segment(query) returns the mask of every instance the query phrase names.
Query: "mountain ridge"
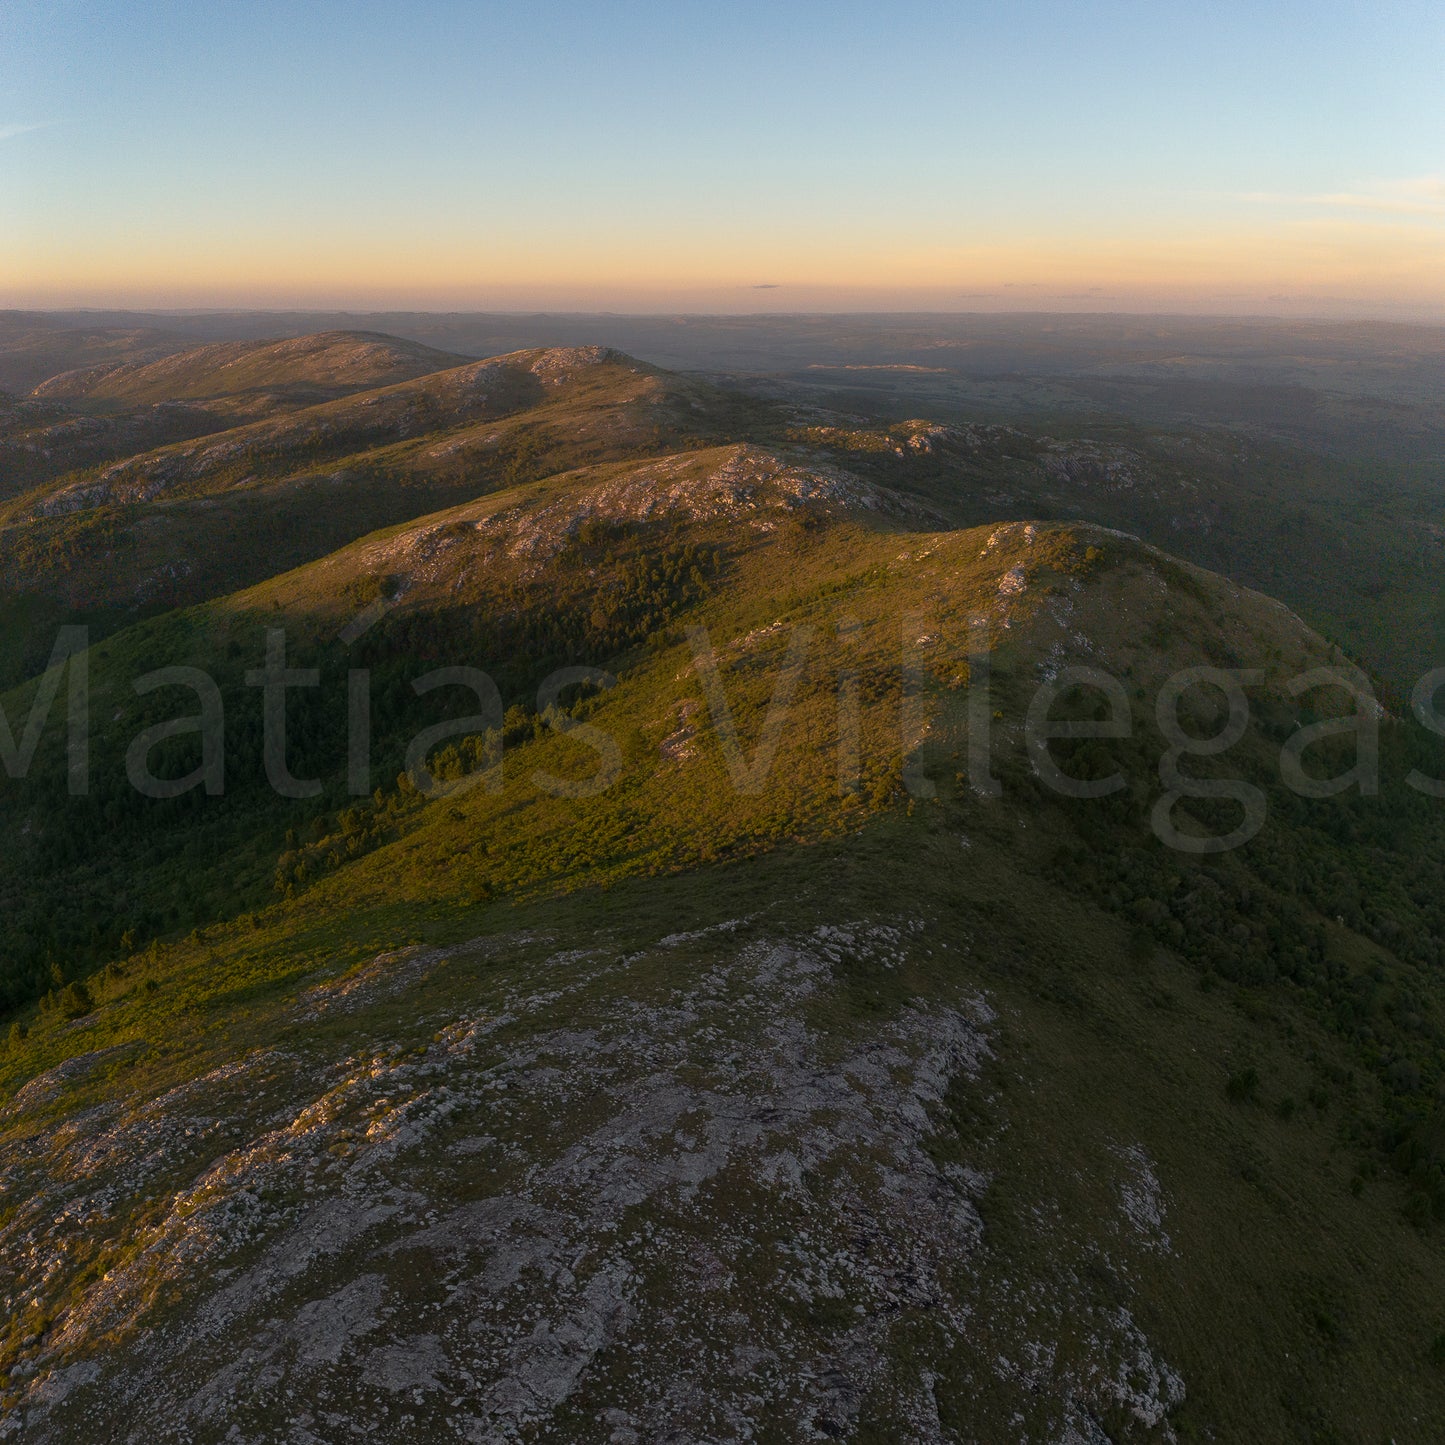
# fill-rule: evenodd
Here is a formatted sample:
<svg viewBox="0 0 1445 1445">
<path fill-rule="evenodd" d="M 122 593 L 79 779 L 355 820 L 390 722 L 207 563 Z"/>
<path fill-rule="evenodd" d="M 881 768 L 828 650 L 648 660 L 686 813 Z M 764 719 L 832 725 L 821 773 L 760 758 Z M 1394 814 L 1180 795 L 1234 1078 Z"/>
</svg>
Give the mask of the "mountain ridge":
<svg viewBox="0 0 1445 1445">
<path fill-rule="evenodd" d="M 413 468 L 320 482 L 288 456 L 262 486 L 216 471 L 192 478 L 202 494 L 80 509 L 46 525 L 213 517 L 190 543 L 223 563 L 148 616 L 117 614 L 85 651 L 85 790 L 59 704 L 25 778 L 0 778 L 0 987 L 15 1026 L 0 1054 L 0 1438 L 131 1440 L 173 1438 L 625 1441 L 659 1438 L 1101 1441 L 1413 1439 L 1445 1409 L 1445 1256 L 1445 852 L 1435 802 L 1408 778 L 1445 776 L 1439 736 L 1371 686 L 1342 650 L 1282 603 L 1103 522 L 986 510 L 1066 485 L 1120 522 L 1141 490 L 1173 495 L 1143 448 L 758 403 L 600 351 L 502 357 L 521 404 L 512 418 L 474 419 L 469 365 L 439 385 L 457 425 L 416 431 Z M 51 682 L 35 670 L 0 698 L 13 737 Z M 108 587 L 145 573 L 116 541 L 84 563 Z M 428 390 L 427 378 L 377 402 L 393 425 Z M 344 526 L 300 533 L 339 497 Z M 326 404 L 360 417 L 372 392 Z"/>
</svg>

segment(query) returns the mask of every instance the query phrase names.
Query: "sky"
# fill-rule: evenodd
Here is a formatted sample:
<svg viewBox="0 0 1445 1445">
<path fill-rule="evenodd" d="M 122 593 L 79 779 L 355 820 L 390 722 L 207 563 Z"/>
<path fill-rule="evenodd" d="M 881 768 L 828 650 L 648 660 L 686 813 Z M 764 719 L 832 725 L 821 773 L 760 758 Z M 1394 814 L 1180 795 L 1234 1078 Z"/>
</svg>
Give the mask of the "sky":
<svg viewBox="0 0 1445 1445">
<path fill-rule="evenodd" d="M 1445 4 L 1236 0 L 1016 0 L 975 3 L 668 0 L 664 3 L 389 0 L 13 0 L 0 6 L 0 306 L 291 307 L 625 311 L 1138 310 L 1445 319 Z"/>
</svg>

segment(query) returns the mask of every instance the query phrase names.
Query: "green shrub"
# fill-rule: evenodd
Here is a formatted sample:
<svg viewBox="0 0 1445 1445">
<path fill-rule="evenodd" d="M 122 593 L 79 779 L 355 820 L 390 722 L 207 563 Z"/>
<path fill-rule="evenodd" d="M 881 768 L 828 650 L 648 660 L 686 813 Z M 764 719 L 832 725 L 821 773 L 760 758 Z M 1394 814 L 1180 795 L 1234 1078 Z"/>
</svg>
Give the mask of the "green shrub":
<svg viewBox="0 0 1445 1445">
<path fill-rule="evenodd" d="M 74 980 L 66 987 L 61 996 L 60 1003 L 61 1009 L 67 1018 L 79 1018 L 91 1012 L 94 1007 L 93 999 L 84 981 Z"/>
</svg>

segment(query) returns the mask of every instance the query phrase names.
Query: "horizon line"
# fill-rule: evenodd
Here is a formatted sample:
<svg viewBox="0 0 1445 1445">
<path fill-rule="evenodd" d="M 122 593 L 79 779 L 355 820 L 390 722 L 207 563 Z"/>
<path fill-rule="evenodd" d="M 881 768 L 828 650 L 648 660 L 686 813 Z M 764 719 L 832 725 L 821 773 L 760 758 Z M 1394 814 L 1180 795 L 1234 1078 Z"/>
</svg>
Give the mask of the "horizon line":
<svg viewBox="0 0 1445 1445">
<path fill-rule="evenodd" d="M 92 305 L 0 306 L 0 315 L 84 316 L 89 315 L 121 315 L 171 317 L 236 316 L 407 316 L 649 320 L 676 318 L 704 320 L 769 321 L 823 318 L 1042 318 L 1151 319 L 1198 322 L 1270 322 L 1288 324 L 1381 324 L 1433 329 L 1445 329 L 1445 307 L 1436 314 L 1416 317 L 1387 314 L 1378 310 L 1297 312 L 1097 308 L 1040 308 L 956 309 L 941 307 L 903 309 L 865 308 L 801 308 L 797 310 L 720 311 L 672 308 L 639 310 L 548 308 L 304 305 L 141 306 L 120 304 Z"/>
</svg>

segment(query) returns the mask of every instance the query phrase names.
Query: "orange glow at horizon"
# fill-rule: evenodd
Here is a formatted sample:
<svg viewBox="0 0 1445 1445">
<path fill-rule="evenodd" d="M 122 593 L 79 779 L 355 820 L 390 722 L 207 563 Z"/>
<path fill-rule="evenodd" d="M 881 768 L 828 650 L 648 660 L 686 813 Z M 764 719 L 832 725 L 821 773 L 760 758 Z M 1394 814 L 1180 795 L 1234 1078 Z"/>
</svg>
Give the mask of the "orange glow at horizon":
<svg viewBox="0 0 1445 1445">
<path fill-rule="evenodd" d="M 903 247 L 887 240 L 745 233 L 705 238 L 674 232 L 653 235 L 644 249 L 630 237 L 599 238 L 588 244 L 495 237 L 349 237 L 337 246 L 297 233 L 239 238 L 194 233 L 97 246 L 93 236 L 69 244 L 50 238 L 0 244 L 0 304 L 15 306 L 290 306 L 407 305 L 448 308 L 488 304 L 587 309 L 674 308 L 690 301 L 751 309 L 909 306 L 909 302 L 965 311 L 970 301 L 1030 303 L 1031 293 L 1078 306 L 1094 297 L 1215 310 L 1226 304 L 1307 301 L 1445 316 L 1445 229 L 1401 221 L 1292 217 L 1272 226 L 1073 237 L 1018 235 L 953 246 L 936 240 Z"/>
</svg>

